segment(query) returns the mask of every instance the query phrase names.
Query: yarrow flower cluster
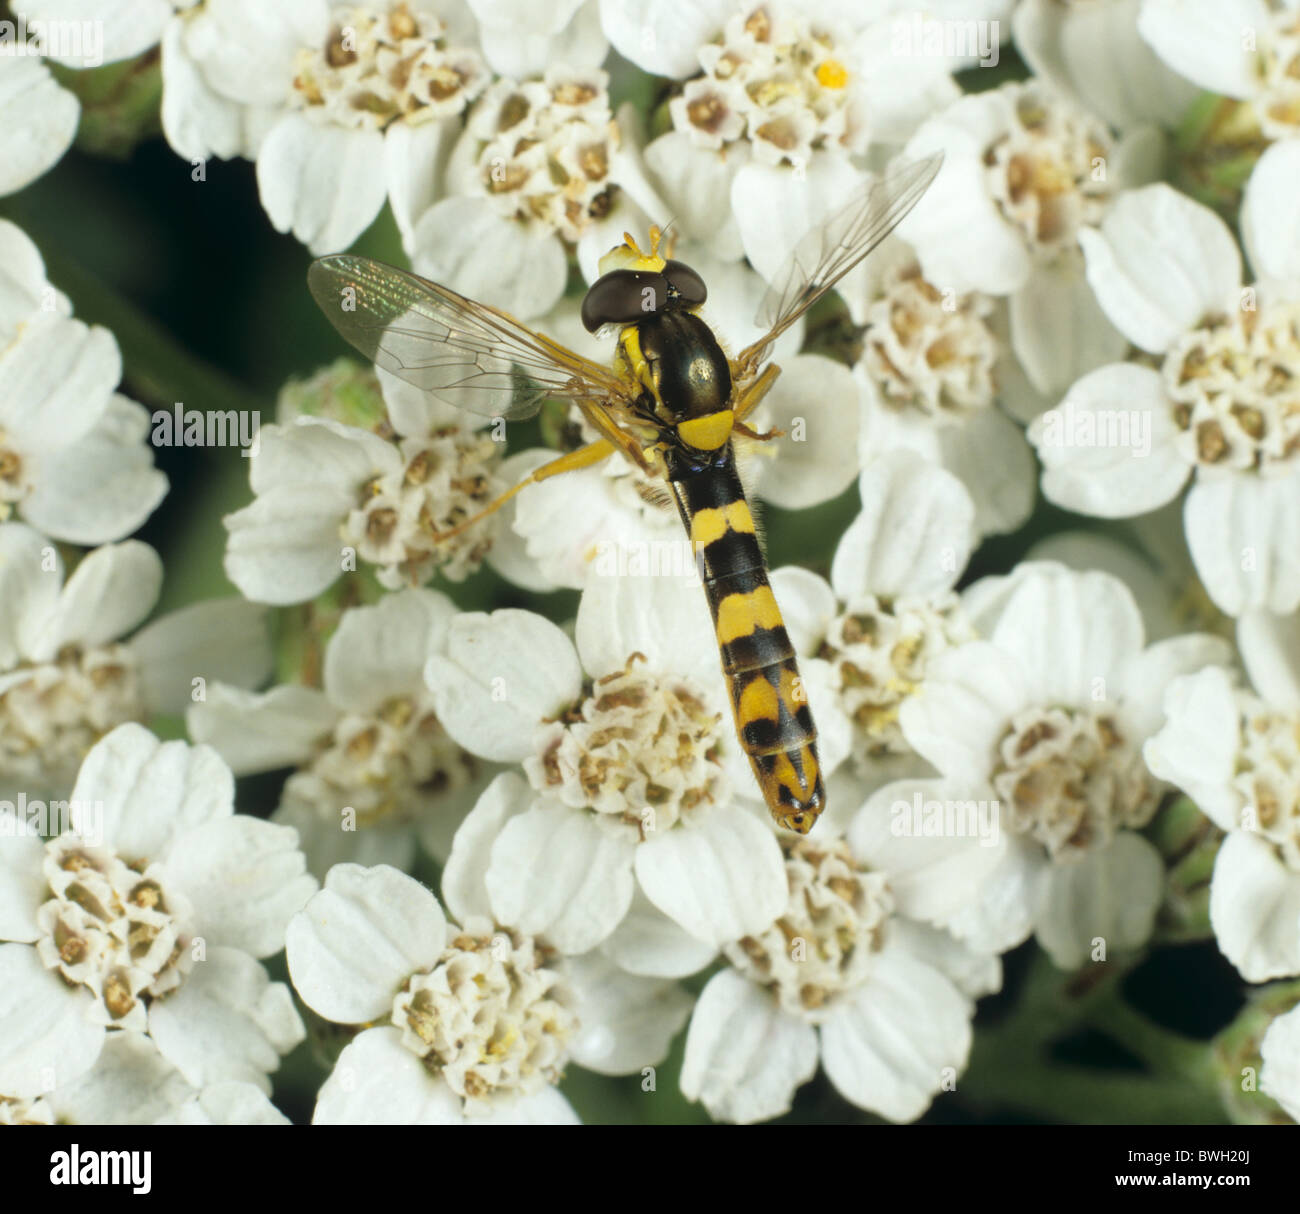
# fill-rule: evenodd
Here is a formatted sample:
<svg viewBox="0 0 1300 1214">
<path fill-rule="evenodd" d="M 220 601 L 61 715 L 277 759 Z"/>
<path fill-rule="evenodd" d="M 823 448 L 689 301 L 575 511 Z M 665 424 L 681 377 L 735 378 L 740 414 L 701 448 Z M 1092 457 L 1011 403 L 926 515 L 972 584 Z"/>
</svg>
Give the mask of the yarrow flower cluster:
<svg viewBox="0 0 1300 1214">
<path fill-rule="evenodd" d="M 756 158 L 767 163 L 803 163 L 819 148 L 840 145 L 850 151 L 861 151 L 867 142 L 852 103 L 861 88 L 845 61 L 852 54 L 835 35 L 802 12 L 761 3 L 731 17 L 717 39 L 699 49 L 701 75 L 686 82 L 669 107 L 674 129 L 688 133 L 695 144 L 717 151 L 741 139 L 747 140 Z"/>
</svg>

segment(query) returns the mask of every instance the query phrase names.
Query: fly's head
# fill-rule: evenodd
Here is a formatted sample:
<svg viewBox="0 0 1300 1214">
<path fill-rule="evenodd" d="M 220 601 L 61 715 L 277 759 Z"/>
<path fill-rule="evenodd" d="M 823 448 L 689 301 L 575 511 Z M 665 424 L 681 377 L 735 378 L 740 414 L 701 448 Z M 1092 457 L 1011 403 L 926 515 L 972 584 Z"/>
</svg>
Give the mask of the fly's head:
<svg viewBox="0 0 1300 1214">
<path fill-rule="evenodd" d="M 624 241 L 602 257 L 598 265 L 602 275 L 591 285 L 583 300 L 580 314 L 584 325 L 592 334 L 609 324 L 624 325 L 637 323 L 653 313 L 698 307 L 706 301 L 707 290 L 700 275 L 684 263 L 664 257 L 661 247 L 663 236 L 659 228 L 651 227 L 650 251 L 643 251 L 630 234 L 624 233 Z"/>
</svg>

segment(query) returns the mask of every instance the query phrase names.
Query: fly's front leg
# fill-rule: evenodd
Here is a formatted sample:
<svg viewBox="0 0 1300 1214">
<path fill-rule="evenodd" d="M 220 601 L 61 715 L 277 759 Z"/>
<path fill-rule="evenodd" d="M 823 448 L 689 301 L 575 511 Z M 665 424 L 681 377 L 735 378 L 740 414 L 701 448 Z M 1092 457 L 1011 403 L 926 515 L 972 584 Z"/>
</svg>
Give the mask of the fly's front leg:
<svg viewBox="0 0 1300 1214">
<path fill-rule="evenodd" d="M 589 424 L 600 433 L 612 450 L 619 450 L 640 469 L 648 474 L 654 475 L 655 469 L 645 451 L 653 451 L 653 446 L 644 449 L 637 437 L 618 426 L 601 410 L 579 401 L 578 407 Z"/>
</svg>

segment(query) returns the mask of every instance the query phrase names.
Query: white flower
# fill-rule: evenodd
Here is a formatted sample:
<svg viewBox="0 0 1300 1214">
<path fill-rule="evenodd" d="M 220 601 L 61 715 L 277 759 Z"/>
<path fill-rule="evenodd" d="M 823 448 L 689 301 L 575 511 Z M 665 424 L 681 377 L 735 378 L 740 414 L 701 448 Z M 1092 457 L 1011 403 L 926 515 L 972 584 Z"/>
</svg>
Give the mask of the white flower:
<svg viewBox="0 0 1300 1214">
<path fill-rule="evenodd" d="M 843 796 L 832 795 L 831 813 L 846 821 L 865 793 L 901 776 L 929 774 L 930 769 L 905 740 L 898 720 L 901 706 L 924 685 L 928 669 L 939 653 L 974 637 L 953 589 L 971 554 L 974 509 L 960 482 L 911 453 L 899 452 L 868 464 L 859 480 L 863 509 L 838 542 L 829 583 L 799 566 L 774 570 L 772 583 L 786 614 L 786 624 L 799 657 L 829 661 L 834 709 L 851 732 L 855 775 L 867 783 L 847 805 Z"/>
<path fill-rule="evenodd" d="M 999 952 L 1034 934 L 1058 966 L 1074 969 L 1089 957 L 1099 936 L 1111 954 L 1139 947 L 1150 934 L 1162 887 L 1163 867 L 1156 849 L 1136 832 L 1155 814 L 1164 788 L 1143 766 L 1142 745 L 1159 728 L 1162 691 L 1178 675 L 1224 658 L 1228 647 L 1217 638 L 1192 634 L 1144 647 L 1143 622 L 1129 591 L 1109 574 L 1074 572 L 1050 563 L 1021 564 L 1011 576 L 985 579 L 966 592 L 963 606 L 982 639 L 937 655 L 919 692 L 903 704 L 900 715 L 905 740 L 942 773 L 943 780 L 891 785 L 876 795 L 876 810 L 919 793 L 928 802 L 996 802 L 1000 825 L 996 868 L 983 887 L 946 925 L 962 939 Z"/>
<path fill-rule="evenodd" d="M 15 193 L 50 170 L 69 149 L 76 134 L 80 115 L 80 104 L 74 95 L 60 86 L 39 58 L 15 54 L 10 46 L 0 57 L 0 196 Z"/>
<path fill-rule="evenodd" d="M 167 478 L 154 468 L 152 451 L 146 442 L 150 418 L 143 406 L 115 392 L 123 370 L 117 344 L 110 331 L 72 319 L 66 298 L 47 284 L 39 252 L 16 226 L 0 220 L 0 253 L 5 265 L 0 282 L 0 520 L 18 515 L 52 538 L 87 545 L 119 539 L 139 527 L 167 493 Z"/>
<path fill-rule="evenodd" d="M 427 581 L 436 569 L 448 580 L 461 580 L 480 565 L 505 517 L 495 514 L 462 534 L 446 538 L 433 538 L 483 508 L 508 487 L 499 442 L 482 429 L 489 420 L 460 412 L 380 370 L 379 379 L 389 417 L 368 430 L 325 417 L 299 416 L 287 424 L 263 426 L 249 473 L 255 501 L 224 519 L 229 535 L 224 567 L 246 598 L 281 605 L 313 598 L 359 561 L 376 566 L 378 579 L 388 590 Z"/>
<path fill-rule="evenodd" d="M 1265 134 L 1276 140 L 1300 135 L 1300 25 L 1294 3 L 1285 0 L 1142 0 L 1138 22 L 1140 33 L 1167 65 L 1204 89 L 1251 103 Z"/>
<path fill-rule="evenodd" d="M 1215 665 L 1172 682 L 1164 699 L 1166 723 L 1146 746 L 1146 761 L 1154 773 L 1182 788 L 1217 826 L 1229 832 L 1218 853 L 1211 885 L 1210 920 L 1221 949 L 1250 982 L 1300 974 L 1300 637 L 1294 620 L 1256 611 L 1244 615 L 1238 622 L 1238 648 L 1255 691 L 1238 687 L 1230 670 Z"/>
<path fill-rule="evenodd" d="M 621 132 L 610 111 L 606 72 L 554 65 L 538 80 L 498 79 L 473 107 L 446 164 L 445 197 L 417 216 L 406 248 L 418 273 L 527 320 L 552 310 L 564 292 L 568 270 L 567 245 L 575 245 L 581 259 L 591 263 L 608 249 L 611 237 L 604 221 L 614 204 L 615 185 L 631 188 L 644 208 L 661 212 L 665 209 L 642 179 L 636 161 L 623 152 Z"/>
<path fill-rule="evenodd" d="M 769 824 L 734 800 L 737 793 L 755 797 L 758 790 L 737 742 L 701 589 L 683 578 L 595 578 L 582 597 L 574 644 L 554 623 L 520 610 L 461 615 L 452 624 L 445 655 L 431 658 L 426 672 L 440 721 L 466 749 L 498 762 L 522 763 L 528 782 L 512 774 L 498 777 L 459 829 L 444 878 L 448 886 L 473 872 L 489 899 L 477 912 L 549 940 L 566 952 L 585 952 L 607 939 L 629 912 L 637 888 L 685 934 L 714 946 L 769 924 L 785 898 L 779 849 Z M 803 670 L 814 715 L 823 692 L 817 662 Z M 826 747 L 822 766 L 829 772 L 841 757 Z M 681 941 L 693 959 L 700 951 Z"/>
<path fill-rule="evenodd" d="M 164 1124 L 290 1124 L 255 1083 L 227 1080 L 195 1089 L 163 1056 L 149 1037 L 131 1033 L 112 1033 L 106 1039 L 94 1068 L 74 1081 L 32 1099 L 0 1097 L 0 1124 L 121 1125 Z"/>
<path fill-rule="evenodd" d="M 268 676 L 272 662 L 263 610 L 236 598 L 192 604 L 139 627 L 155 606 L 162 586 L 162 563 L 153 549 L 136 541 L 103 546 L 87 554 L 64 583 L 62 558 L 51 544 L 22 523 L 0 524 L 0 680 L 0 787 L 7 795 L 21 789 L 29 795 L 65 797 L 87 752 L 102 736 L 124 722 L 184 712 L 195 686 L 217 678 L 239 686 L 255 686 Z"/>
<path fill-rule="evenodd" d="M 1058 392 L 1087 370 L 1123 353 L 1124 342 L 1102 313 L 1082 273 L 1078 246 L 1080 229 L 1103 219 L 1121 190 L 1154 177 L 1159 148 L 1151 132 L 1139 128 L 1116 140 L 1104 123 L 1043 82 L 1031 79 L 962 98 L 923 125 L 903 152 L 911 160 L 942 150 L 945 158 L 937 178 L 897 229 L 916 249 L 925 278 L 941 290 L 1008 295 L 1011 346 L 1033 385 L 1040 393 Z"/>
<path fill-rule="evenodd" d="M 1231 636 L 1234 622 L 1213 605 L 1197 577 L 1183 537 L 1182 510 L 1177 502 L 1117 527 L 1118 536 L 1091 530 L 1057 532 L 1032 546 L 1025 559 L 1055 561 L 1080 571 L 1100 570 L 1111 574 L 1126 584 L 1141 609 L 1149 641 L 1161 640 L 1186 631 L 1202 631 Z"/>
<path fill-rule="evenodd" d="M 347 610 L 325 649 L 321 688 L 285 684 L 259 695 L 219 684 L 209 689 L 207 701 L 190 707 L 186 720 L 193 740 L 213 746 L 239 775 L 294 765 L 273 820 L 296 828 L 311 871 L 320 877 L 342 859 L 411 866 L 417 840 L 445 860 L 453 833 L 490 778 L 493 770 L 459 747 L 438 723 L 424 679 L 425 661 L 442 647 L 456 608 L 444 596 L 428 590 L 410 589 L 384 596 L 376 605 Z"/>
<path fill-rule="evenodd" d="M 545 942 L 466 912 L 450 894 L 447 902 L 460 920 L 459 928 L 449 925 L 436 898 L 420 884 L 393 868 L 342 864 L 331 869 L 324 887 L 289 924 L 286 947 L 294 988 L 319 1015 L 343 1025 L 366 1025 L 342 1052 L 318 1096 L 315 1124 L 572 1124 L 578 1118 L 556 1086 L 569 1059 L 608 1073 L 625 1073 L 660 1061 L 687 1011 L 688 1000 L 667 983 L 624 976 L 598 959 L 562 958 Z"/>
<path fill-rule="evenodd" d="M 994 957 L 967 949 L 947 934 L 905 917 L 895 898 L 890 875 L 867 863 L 853 841 L 828 833 L 830 837 L 782 838 L 790 900 L 773 926 L 728 945 L 724 953 L 730 965 L 709 980 L 692 1015 L 681 1076 L 682 1091 L 691 1099 L 702 1101 L 713 1117 L 743 1123 L 772 1118 L 788 1110 L 796 1088 L 813 1076 L 819 1062 L 844 1098 L 894 1121 L 914 1121 L 967 1064 L 974 998 L 1001 986 L 1000 966 Z M 942 885 L 945 878 L 932 872 L 921 880 Z"/>
<path fill-rule="evenodd" d="M 478 49 L 475 23 L 459 0 L 282 0 L 270 6 L 253 0 L 206 0 L 202 3 L 156 1 L 123 9 L 107 0 L 82 0 L 77 9 L 104 22 L 106 58 L 129 57 L 160 41 L 162 49 L 162 124 L 173 149 L 196 164 L 211 156 L 256 158 L 262 202 L 273 223 L 319 252 L 346 247 L 372 222 L 387 198 L 407 232 L 412 217 L 432 201 L 450 127 L 491 76 Z"/>
<path fill-rule="evenodd" d="M 1015 530 L 1026 520 L 1033 507 L 1035 465 L 1022 431 L 995 404 L 1013 356 L 1003 350 L 1001 303 L 980 292 L 961 292 L 937 286 L 923 276 L 915 251 L 894 235 L 839 286 L 854 322 L 863 327 L 861 353 L 854 366 L 862 410 L 859 446 L 861 464 L 895 449 L 914 450 L 960 478 L 975 501 L 978 534 Z M 1058 343 L 1053 357 L 1060 358 L 1063 343 Z"/>
<path fill-rule="evenodd" d="M 1231 232 L 1214 213 L 1162 184 L 1125 195 L 1098 228 L 1081 231 L 1089 281 L 1114 324 L 1151 359 L 1103 366 L 1077 381 L 1059 406 L 1036 420 L 1028 433 L 1044 464 L 1043 491 L 1053 502 L 1081 512 L 1113 518 L 1143 513 L 1171 501 L 1195 472 L 1185 507 L 1187 542 L 1200 577 L 1216 605 L 1233 616 L 1254 605 L 1285 613 L 1300 604 L 1300 564 L 1292 558 L 1300 539 L 1300 460 L 1300 305 L 1291 286 L 1265 277 L 1252 288 L 1241 287 L 1241 258 Z M 1297 239 L 1295 231 L 1255 228 L 1262 256 Z M 1272 203 L 1257 193 L 1252 204 L 1263 211 Z"/>
<path fill-rule="evenodd" d="M 1293 1120 L 1300 1121 L 1300 1008 L 1294 1008 L 1273 1021 L 1264 1035 L 1261 1045 L 1263 1064 L 1260 1077 L 1261 1090 L 1278 1102 Z"/>
<path fill-rule="evenodd" d="M 147 1034 L 163 1056 L 194 1087 L 236 1079 L 270 1091 L 266 1076 L 304 1035 L 287 987 L 271 982 L 259 961 L 282 948 L 286 923 L 317 887 L 304 868 L 293 830 L 234 814 L 232 775 L 213 750 L 158 740 L 137 724 L 115 729 L 89 752 L 71 796 L 72 828 L 44 843 L 17 814 L 6 814 L 0 855 L 5 871 L 0 910 L 0 1008 L 0 1093 L 31 1097 L 73 1081 L 94 1067 L 110 1033 Z"/>
<path fill-rule="evenodd" d="M 1021 0 L 1014 12 L 1012 26 L 1017 47 L 1034 72 L 1060 90 L 1074 94 L 1081 104 L 1118 130 L 1149 121 L 1173 127 L 1196 96 L 1196 90 L 1161 61 L 1139 33 L 1138 19 L 1143 0 L 1099 0 L 1083 5 L 1063 5 L 1053 0 Z"/>
<path fill-rule="evenodd" d="M 498 74 L 517 78 L 541 73 L 551 64 L 564 63 L 574 67 L 598 67 L 605 59 L 610 46 L 601 29 L 598 0 L 466 0 L 480 27 L 480 43 L 489 64 Z"/>
<path fill-rule="evenodd" d="M 194 7 L 200 0 L 136 0 L 126 5 L 111 0 L 19 0 L 10 6 L 29 23 L 42 22 L 94 23 L 97 28 L 94 38 L 78 47 L 75 41 L 52 45 L 50 58 L 71 67 L 91 67 L 137 57 L 158 45 L 168 25 L 178 12 Z"/>
<path fill-rule="evenodd" d="M 696 5 L 688 15 L 675 6 L 626 4 L 602 0 L 604 30 L 620 53 L 652 73 L 691 77 L 669 103 L 673 128 L 644 149 L 645 164 L 688 237 L 712 243 L 724 257 L 744 252 L 764 277 L 771 277 L 799 238 L 824 218 L 862 179 L 851 158 L 863 154 L 871 140 L 901 143 L 926 115 L 959 96 L 950 74 L 959 64 L 943 57 L 910 53 L 899 45 L 899 24 L 870 6 L 842 6 L 813 13 L 792 3 L 733 3 Z"/>
</svg>

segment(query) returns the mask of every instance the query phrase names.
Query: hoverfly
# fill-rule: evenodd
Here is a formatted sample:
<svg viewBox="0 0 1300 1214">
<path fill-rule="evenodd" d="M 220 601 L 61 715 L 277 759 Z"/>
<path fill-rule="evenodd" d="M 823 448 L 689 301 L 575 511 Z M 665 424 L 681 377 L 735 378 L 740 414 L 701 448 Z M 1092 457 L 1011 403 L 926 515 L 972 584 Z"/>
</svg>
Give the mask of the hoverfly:
<svg viewBox="0 0 1300 1214">
<path fill-rule="evenodd" d="M 849 203 L 798 242 L 762 300 L 757 321 L 769 327 L 763 337 L 729 359 L 699 312 L 708 292 L 696 271 L 660 253 L 661 233 L 652 227 L 649 252 L 643 252 L 630 235 L 605 258 L 581 305 L 582 320 L 589 331 L 619 326 L 612 368 L 584 358 L 497 309 L 387 264 L 343 253 L 315 260 L 307 277 L 312 295 L 338 331 L 370 361 L 443 401 L 477 414 L 514 419 L 532 415 L 547 397 L 568 399 L 600 437 L 544 466 L 447 536 L 461 531 L 497 509 L 530 483 L 596 464 L 618 451 L 644 472 L 668 481 L 696 554 L 715 627 L 738 735 L 777 825 L 805 835 L 825 807 L 826 796 L 816 749 L 816 730 L 799 681 L 794 651 L 776 602 L 733 452 L 733 437 L 764 441 L 780 435 L 756 432 L 744 423 L 781 373 L 775 364 L 764 365 L 775 339 L 878 245 L 919 199 L 939 170 L 940 155 L 904 166 L 858 191 Z"/>
</svg>

